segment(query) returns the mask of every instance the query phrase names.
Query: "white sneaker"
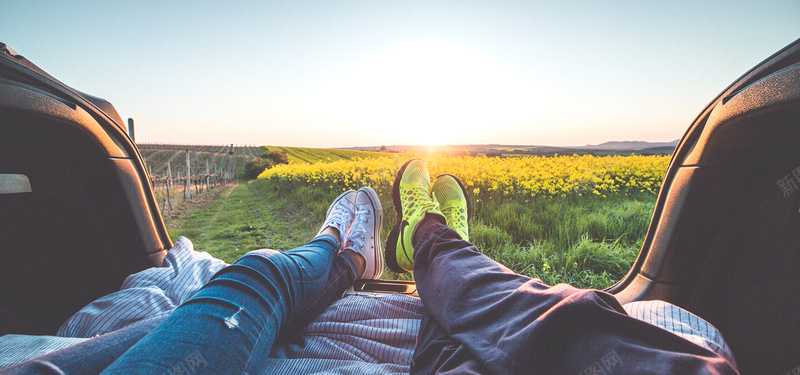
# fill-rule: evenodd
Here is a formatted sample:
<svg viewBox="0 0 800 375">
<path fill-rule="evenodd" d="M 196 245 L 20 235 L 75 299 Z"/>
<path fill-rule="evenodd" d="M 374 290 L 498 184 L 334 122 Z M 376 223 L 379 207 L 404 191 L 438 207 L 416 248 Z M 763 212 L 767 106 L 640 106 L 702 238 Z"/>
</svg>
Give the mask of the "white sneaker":
<svg viewBox="0 0 800 375">
<path fill-rule="evenodd" d="M 357 191 L 349 190 L 338 196 L 328 208 L 325 221 L 316 236 L 319 236 L 326 228 L 331 227 L 337 229 L 340 234 L 340 239 L 341 244 L 345 244 L 347 237 L 347 232 L 349 231 L 355 216 L 355 206 Z"/>
<path fill-rule="evenodd" d="M 384 268 L 384 256 L 380 241 L 380 237 L 383 215 L 383 209 L 377 194 L 374 190 L 368 187 L 363 187 L 358 190 L 355 200 L 355 218 L 343 249 L 355 251 L 364 257 L 366 266 L 361 278 L 364 279 L 376 279 L 381 276 Z"/>
</svg>

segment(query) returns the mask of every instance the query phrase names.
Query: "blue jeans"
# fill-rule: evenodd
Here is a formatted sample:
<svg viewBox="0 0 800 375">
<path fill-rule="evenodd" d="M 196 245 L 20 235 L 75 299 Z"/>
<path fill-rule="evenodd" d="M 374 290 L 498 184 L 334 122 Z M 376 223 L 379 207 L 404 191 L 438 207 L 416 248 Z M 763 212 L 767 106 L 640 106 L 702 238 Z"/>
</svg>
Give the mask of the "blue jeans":
<svg viewBox="0 0 800 375">
<path fill-rule="evenodd" d="M 280 333 L 291 334 L 298 331 L 314 319 L 356 281 L 358 270 L 355 262 L 348 253 L 338 253 L 339 243 L 332 235 L 321 235 L 306 245 L 283 253 L 272 250 L 261 250 L 250 252 L 219 272 L 190 299 L 162 320 L 145 321 L 8 368 L 0 373 L 48 373 L 89 374 L 93 373 L 124 374 L 242 374 L 262 367 Z"/>
<path fill-rule="evenodd" d="M 338 257 L 339 242 L 332 236 L 324 235 L 313 240 L 305 246 L 283 253 L 270 250 L 262 250 L 251 252 L 220 272 L 193 297 L 174 311 L 168 318 L 126 352 L 102 373 L 109 374 L 164 374 L 170 371 L 197 374 L 238 374 L 255 371 L 263 366 L 280 332 L 288 326 L 296 327 L 308 322 L 321 312 L 356 279 L 357 268 L 352 258 L 345 253 Z"/>
<path fill-rule="evenodd" d="M 628 316 L 614 297 L 602 291 L 579 289 L 563 284 L 548 287 L 539 280 L 517 274 L 482 254 L 470 243 L 462 240 L 456 232 L 428 216 L 420 225 L 415 233 L 414 276 L 420 297 L 425 308 L 415 350 L 411 372 L 422 374 L 446 373 L 459 374 L 510 374 L 679 373 L 683 374 L 710 373 L 737 373 L 725 359 L 672 333 Z"/>
</svg>

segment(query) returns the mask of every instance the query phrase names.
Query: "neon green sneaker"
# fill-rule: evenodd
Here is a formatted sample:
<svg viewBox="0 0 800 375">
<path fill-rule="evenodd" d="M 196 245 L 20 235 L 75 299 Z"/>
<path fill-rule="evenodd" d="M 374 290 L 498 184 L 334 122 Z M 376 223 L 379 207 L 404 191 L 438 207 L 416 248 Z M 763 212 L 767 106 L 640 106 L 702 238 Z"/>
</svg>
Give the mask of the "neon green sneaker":
<svg viewBox="0 0 800 375">
<path fill-rule="evenodd" d="M 462 183 L 454 176 L 447 174 L 438 175 L 434 181 L 431 188 L 432 199 L 437 203 L 446 220 L 446 225 L 456 231 L 464 241 L 469 241 L 468 221 L 472 214 L 472 209 L 467 192 Z"/>
<path fill-rule="evenodd" d="M 414 257 L 414 251 L 412 245 L 412 240 L 414 232 L 427 213 L 437 214 L 444 217 L 430 194 L 430 177 L 425 162 L 419 159 L 412 159 L 404 164 L 399 171 L 393 184 L 392 193 L 393 202 L 397 213 L 397 220 L 387 239 L 386 247 L 386 263 L 391 270 L 398 273 L 403 273 L 413 271 Z"/>
</svg>

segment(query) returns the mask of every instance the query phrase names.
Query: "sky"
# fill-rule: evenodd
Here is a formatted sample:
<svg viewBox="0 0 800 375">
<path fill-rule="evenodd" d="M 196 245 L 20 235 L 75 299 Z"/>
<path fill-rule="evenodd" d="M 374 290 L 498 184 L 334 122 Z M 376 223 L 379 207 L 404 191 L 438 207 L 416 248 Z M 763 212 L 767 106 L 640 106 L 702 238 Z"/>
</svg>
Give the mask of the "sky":
<svg viewBox="0 0 800 375">
<path fill-rule="evenodd" d="M 701 109 L 729 84 L 759 62 L 800 37 L 800 1 L 468 1 L 359 0 L 337 1 L 71 1 L 1 0 L 0 5 L 0 40 L 67 85 L 113 102 L 122 117 L 136 120 L 136 142 L 342 147 L 391 145 L 488 144 L 575 146 L 613 141 L 672 141 L 680 138 Z"/>
</svg>

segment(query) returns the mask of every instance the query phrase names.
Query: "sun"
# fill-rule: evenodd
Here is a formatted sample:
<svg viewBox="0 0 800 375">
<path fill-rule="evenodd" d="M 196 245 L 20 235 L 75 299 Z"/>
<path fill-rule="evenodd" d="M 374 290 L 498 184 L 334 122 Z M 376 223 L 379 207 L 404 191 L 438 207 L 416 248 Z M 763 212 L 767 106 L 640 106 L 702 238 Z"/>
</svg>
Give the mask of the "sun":
<svg viewBox="0 0 800 375">
<path fill-rule="evenodd" d="M 426 128 L 416 127 L 416 130 L 412 144 L 423 146 L 431 146 L 450 145 L 458 142 L 459 138 L 457 135 L 458 129 L 453 128 L 453 129 L 440 126 L 430 126 Z"/>
<path fill-rule="evenodd" d="M 531 104 L 529 78 L 474 50 L 449 44 L 411 44 L 398 47 L 372 57 L 341 73 L 326 83 L 316 94 L 317 104 L 331 115 L 362 130 L 384 135 L 391 144 L 437 145 L 458 143 L 482 134 L 491 134 L 492 128 L 519 115 Z"/>
</svg>

